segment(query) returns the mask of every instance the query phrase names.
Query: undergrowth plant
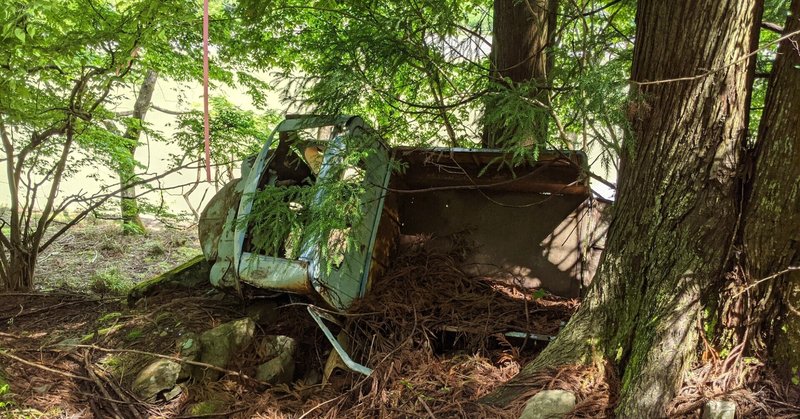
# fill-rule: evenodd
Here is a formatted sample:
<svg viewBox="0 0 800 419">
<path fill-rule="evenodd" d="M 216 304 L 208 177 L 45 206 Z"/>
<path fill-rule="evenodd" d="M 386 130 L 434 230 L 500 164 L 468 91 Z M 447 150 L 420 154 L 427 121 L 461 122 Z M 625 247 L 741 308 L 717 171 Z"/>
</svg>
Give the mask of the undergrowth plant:
<svg viewBox="0 0 800 419">
<path fill-rule="evenodd" d="M 354 235 L 364 216 L 364 194 L 368 188 L 365 163 L 376 150 L 370 146 L 374 137 L 370 134 L 346 136 L 342 146 L 333 151 L 329 148 L 316 181 L 300 185 L 272 186 L 263 188 L 254 194 L 252 212 L 238 222 L 248 224 L 253 247 L 261 254 L 297 259 L 304 251 L 316 248 L 322 258 L 324 267 L 329 271 L 342 260 L 344 254 L 354 246 Z"/>
</svg>

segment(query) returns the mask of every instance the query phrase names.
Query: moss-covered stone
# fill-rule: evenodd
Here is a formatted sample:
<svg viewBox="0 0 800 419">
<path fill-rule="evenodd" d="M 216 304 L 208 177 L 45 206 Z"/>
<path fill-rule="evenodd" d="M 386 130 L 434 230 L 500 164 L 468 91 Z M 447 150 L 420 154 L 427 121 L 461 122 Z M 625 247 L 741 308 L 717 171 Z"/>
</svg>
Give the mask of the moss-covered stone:
<svg viewBox="0 0 800 419">
<path fill-rule="evenodd" d="M 544 390 L 539 392 L 528 401 L 519 419 L 550 419 L 563 418 L 568 413 L 573 410 L 576 404 L 576 398 L 574 394 L 568 391 L 555 389 L 557 390 Z"/>
<path fill-rule="evenodd" d="M 297 347 L 296 341 L 292 338 L 287 336 L 268 336 L 265 341 L 267 357 L 273 357 L 268 361 L 258 366 L 256 373 L 256 379 L 272 384 L 288 383 L 293 380 L 295 365 L 294 355 Z"/>
<path fill-rule="evenodd" d="M 158 359 L 150 364 L 141 371 L 134 381 L 132 389 L 138 396 L 147 401 L 155 401 L 159 394 L 171 391 L 176 385 L 181 368 L 180 364 L 166 359 Z"/>
<path fill-rule="evenodd" d="M 157 289 L 165 287 L 174 286 L 191 288 L 196 287 L 208 281 L 208 277 L 210 269 L 210 265 L 201 254 L 169 271 L 134 286 L 128 293 L 128 305 L 132 307 L 141 299 L 154 293 Z"/>
<path fill-rule="evenodd" d="M 190 361 L 197 361 L 201 352 L 201 345 L 198 336 L 195 334 L 190 332 L 177 341 L 177 349 L 182 359 Z M 189 364 L 183 364 L 179 376 L 179 380 L 187 379 L 192 373 L 192 372 L 196 367 Z"/>
<path fill-rule="evenodd" d="M 223 324 L 202 334 L 199 339 L 202 350 L 200 358 L 201 362 L 213 365 L 224 369 L 236 353 L 244 349 L 251 344 L 255 329 L 255 324 L 251 318 L 244 318 Z M 219 378 L 220 372 L 206 369 L 203 372 L 203 377 L 212 380 Z"/>
</svg>

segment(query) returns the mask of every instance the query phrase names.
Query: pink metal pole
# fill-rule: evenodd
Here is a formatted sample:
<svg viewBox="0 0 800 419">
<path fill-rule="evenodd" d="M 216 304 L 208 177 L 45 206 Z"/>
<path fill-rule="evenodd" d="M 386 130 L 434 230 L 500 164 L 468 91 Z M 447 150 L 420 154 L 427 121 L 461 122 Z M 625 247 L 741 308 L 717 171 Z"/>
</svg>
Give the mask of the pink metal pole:
<svg viewBox="0 0 800 419">
<path fill-rule="evenodd" d="M 204 0 L 203 11 L 203 78 L 204 100 L 204 136 L 205 158 L 205 167 L 208 182 L 211 182 L 210 153 L 210 135 L 209 112 L 209 95 L 208 91 L 209 77 L 209 0 Z"/>
</svg>

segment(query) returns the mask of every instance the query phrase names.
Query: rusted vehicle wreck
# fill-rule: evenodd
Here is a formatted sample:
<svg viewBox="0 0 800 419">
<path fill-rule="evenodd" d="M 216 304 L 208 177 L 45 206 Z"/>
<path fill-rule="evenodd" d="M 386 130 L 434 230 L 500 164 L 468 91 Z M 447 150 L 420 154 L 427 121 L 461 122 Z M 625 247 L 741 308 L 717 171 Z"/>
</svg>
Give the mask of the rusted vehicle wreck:
<svg viewBox="0 0 800 419">
<path fill-rule="evenodd" d="M 258 240 L 249 217 L 258 191 L 347 176 L 348 167 L 342 168 L 342 155 L 348 146 L 348 138 L 370 132 L 361 118 L 353 116 L 333 117 L 294 117 L 280 123 L 257 155 L 243 163 L 241 179 L 225 186 L 209 203 L 201 218 L 200 237 L 205 258 L 211 263 L 210 281 L 216 287 L 232 289 L 247 288 L 304 295 L 314 303 L 307 309 L 348 368 L 368 375 L 372 370 L 353 361 L 325 324 L 336 319 L 335 312 L 346 312 L 356 300 L 365 296 L 390 262 L 396 246 L 409 236 L 428 235 L 442 244 L 456 233 L 473 244 L 471 252 L 464 257 L 462 269 L 470 274 L 492 276 L 530 288 L 539 288 L 563 297 L 579 297 L 594 274 L 604 230 L 583 169 L 587 163 L 585 154 L 576 151 L 542 150 L 535 161 L 515 166 L 504 164 L 506 157 L 501 150 L 477 149 L 388 147 L 375 136 L 366 136 L 370 152 L 352 168 L 362 174 L 361 221 L 347 232 L 355 245 L 342 247 L 333 264 L 326 265 L 320 247 L 330 238 L 306 237 L 293 252 L 292 258 L 284 248 L 267 253 L 252 244 Z M 311 205 L 326 199 L 336 199 L 335 192 L 319 189 Z M 553 337 L 530 335 L 536 339 L 548 340 Z"/>
</svg>

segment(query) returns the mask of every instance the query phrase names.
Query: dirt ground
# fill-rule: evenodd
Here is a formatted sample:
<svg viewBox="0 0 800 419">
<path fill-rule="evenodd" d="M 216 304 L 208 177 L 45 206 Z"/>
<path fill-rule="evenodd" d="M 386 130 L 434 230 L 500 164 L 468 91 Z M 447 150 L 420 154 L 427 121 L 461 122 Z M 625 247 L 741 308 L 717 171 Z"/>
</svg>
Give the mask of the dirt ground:
<svg viewBox="0 0 800 419">
<path fill-rule="evenodd" d="M 175 284 L 158 288 L 130 307 L 124 295 L 132 284 L 165 271 L 198 254 L 194 230 L 151 229 L 151 234 L 143 237 L 121 236 L 112 224 L 96 223 L 77 228 L 47 254 L 39 271 L 41 292 L 0 294 L 0 416 L 36 418 L 146 418 L 231 417 L 235 418 L 518 417 L 522 403 L 501 410 L 478 403 L 480 398 L 513 376 L 547 344 L 541 341 L 508 337 L 506 331 L 523 331 L 554 336 L 580 303 L 468 275 L 459 270 L 457 252 L 433 252 L 415 245 L 398 254 L 385 275 L 343 320 L 340 331 L 350 339 L 349 352 L 356 360 L 375 369 L 369 377 L 338 370 L 324 386 L 318 379 L 332 348 L 305 309 L 310 301 L 297 296 L 262 294 L 246 290 L 248 301 L 213 289 L 208 285 L 188 287 Z M 258 322 L 252 344 L 239 353 L 220 380 L 186 381 L 180 395 L 170 401 L 146 402 L 137 398 L 130 389 L 136 374 L 157 356 L 179 356 L 180 341 L 229 321 L 250 315 L 255 307 L 266 305 L 275 308 L 276 315 Z M 569 417 L 610 417 L 620 384 L 611 367 L 570 367 L 540 373 L 530 383 L 534 391 L 555 387 L 574 391 L 578 403 Z M 800 395 L 778 382 L 764 369 L 725 371 L 728 376 L 746 377 L 735 391 L 722 394 L 738 402 L 742 417 L 798 417 Z M 265 361 L 261 347 L 268 335 L 289 335 L 298 342 L 293 383 L 271 386 L 254 380 L 256 365 Z M 677 417 L 699 417 L 705 400 L 719 396 L 719 374 L 710 363 L 683 391 L 673 407 Z"/>
</svg>

